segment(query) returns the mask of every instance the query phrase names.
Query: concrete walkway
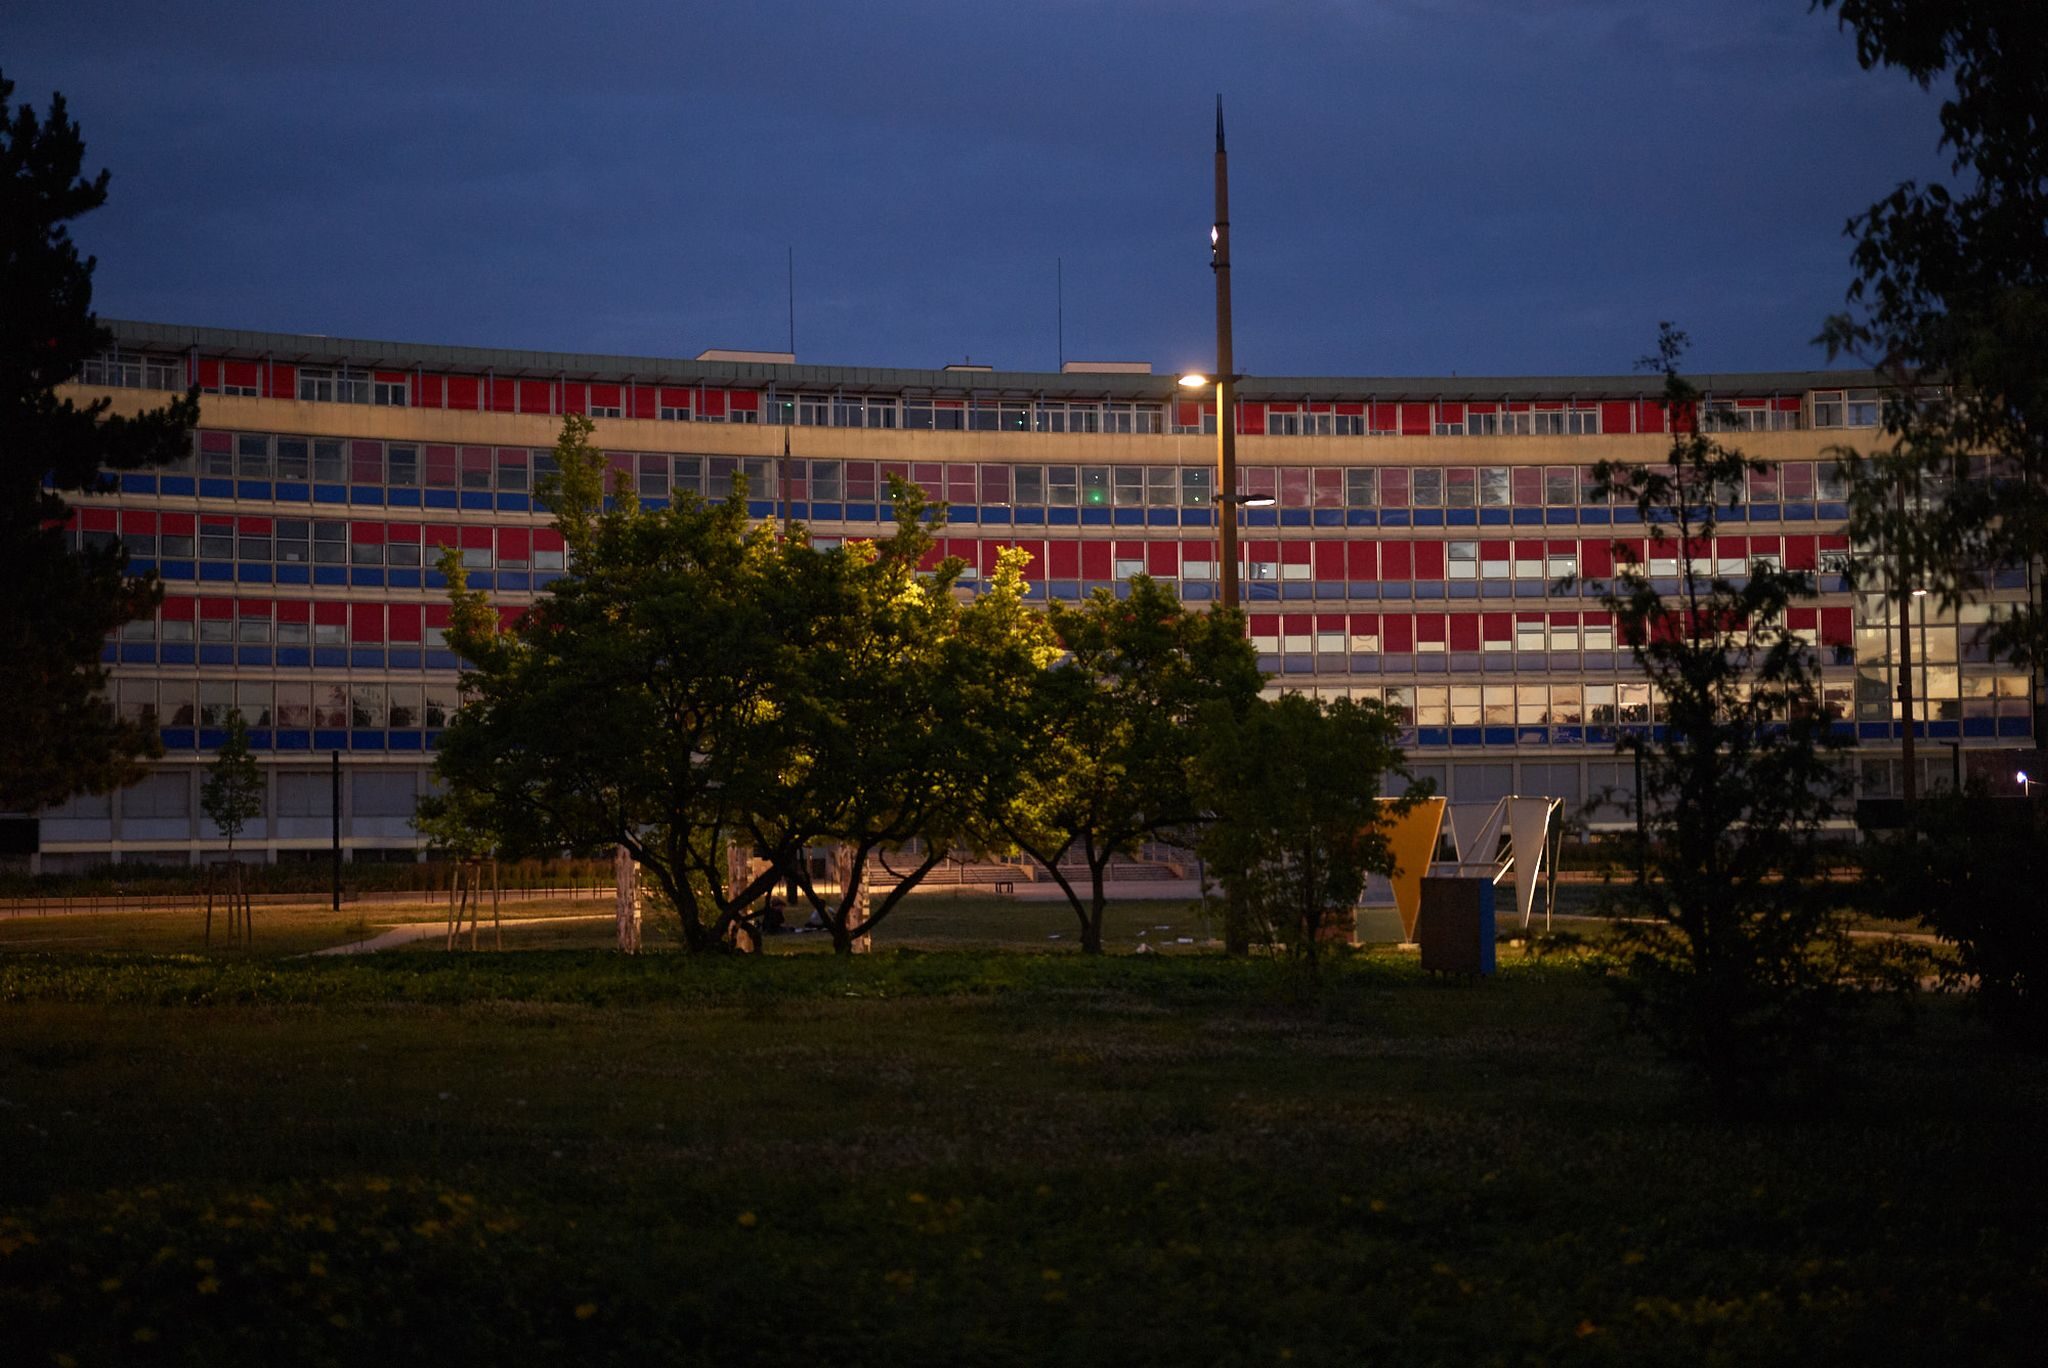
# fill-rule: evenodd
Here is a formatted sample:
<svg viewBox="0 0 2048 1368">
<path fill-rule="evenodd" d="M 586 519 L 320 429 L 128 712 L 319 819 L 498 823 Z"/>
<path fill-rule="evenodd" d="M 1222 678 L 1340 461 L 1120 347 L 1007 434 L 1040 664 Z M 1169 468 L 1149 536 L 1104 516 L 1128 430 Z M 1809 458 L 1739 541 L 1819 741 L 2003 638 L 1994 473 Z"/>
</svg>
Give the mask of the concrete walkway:
<svg viewBox="0 0 2048 1368">
<path fill-rule="evenodd" d="M 360 941 L 310 952 L 312 956 L 330 956 L 374 953 L 403 945 L 446 935 L 447 924 L 445 920 L 399 924 L 374 937 Z M 501 922 L 505 930 L 529 926 L 615 920 L 615 913 L 606 913 L 511 919 Z M 479 925 L 479 943 L 491 929 Z M 467 939 L 467 929 L 458 933 L 459 938 Z"/>
</svg>

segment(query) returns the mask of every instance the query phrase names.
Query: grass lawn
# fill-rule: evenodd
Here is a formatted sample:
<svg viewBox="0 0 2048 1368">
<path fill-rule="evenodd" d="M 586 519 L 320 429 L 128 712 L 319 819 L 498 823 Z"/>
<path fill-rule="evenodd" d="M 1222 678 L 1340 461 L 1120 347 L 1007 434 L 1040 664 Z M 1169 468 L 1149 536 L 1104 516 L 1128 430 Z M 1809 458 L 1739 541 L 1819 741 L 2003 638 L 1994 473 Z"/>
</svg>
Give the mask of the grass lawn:
<svg viewBox="0 0 2048 1368">
<path fill-rule="evenodd" d="M 1434 983 L 1395 953 L 1343 960 L 1309 993 L 1284 965 L 1195 954 L 1107 957 L 898 949 L 851 961 L 812 953 L 711 961 L 570 951 L 317 960 L 0 953 L 0 1362 L 829 1362 L 1046 1364 L 2038 1362 L 2048 1316 L 2041 1139 L 2048 1116 L 2048 1061 L 2004 1053 L 1951 1000 L 1926 1001 L 1908 1033 L 1872 1027 L 1873 1053 L 1773 1120 L 1729 1122 L 1703 1115 L 1681 1079 L 1616 1030 L 1603 990 L 1577 963 L 1508 957 L 1491 983 Z M 1037 909 L 1016 909 L 1018 944 L 1042 935 Z M 906 914 L 905 941 L 944 937 Z"/>
</svg>

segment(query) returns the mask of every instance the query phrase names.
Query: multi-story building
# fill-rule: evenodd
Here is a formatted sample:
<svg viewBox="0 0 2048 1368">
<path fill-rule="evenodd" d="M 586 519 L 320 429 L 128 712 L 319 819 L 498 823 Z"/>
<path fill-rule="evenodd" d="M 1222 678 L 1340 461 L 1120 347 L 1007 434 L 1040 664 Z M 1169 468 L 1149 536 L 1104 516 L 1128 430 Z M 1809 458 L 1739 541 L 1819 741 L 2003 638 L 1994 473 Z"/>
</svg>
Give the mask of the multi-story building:
<svg viewBox="0 0 2048 1368">
<path fill-rule="evenodd" d="M 243 840 L 285 859 L 327 850 L 331 753 L 343 759 L 342 841 L 355 860 L 417 857 L 409 817 L 457 694 L 457 662 L 440 639 L 448 611 L 435 560 L 449 546 L 510 614 L 564 569 L 563 547 L 532 496 L 565 413 L 596 418 L 596 439 L 647 501 L 724 492 L 744 473 L 755 515 L 801 519 L 824 544 L 886 525 L 888 476 L 905 475 L 951 506 L 943 549 L 985 575 L 1003 546 L 1028 548 L 1035 597 L 1070 600 L 1144 570 L 1198 603 L 1213 599 L 1216 577 L 1215 409 L 1145 366 L 1071 364 L 1059 373 L 798 366 L 791 355 L 713 351 L 685 360 L 488 350 L 112 322 L 117 348 L 84 367 L 77 389 L 133 409 L 194 382 L 204 389 L 202 426 L 178 467 L 120 476 L 118 494 L 79 501 L 78 536 L 120 539 L 165 581 L 163 609 L 106 645 L 118 708 L 160 726 L 167 758 L 143 784 L 43 813 L 40 867 L 199 859 L 218 847 L 198 810 L 198 779 L 232 709 L 243 714 L 270 773 L 266 818 Z M 1597 584 L 1609 571 L 1615 541 L 1646 545 L 1634 512 L 1596 499 L 1590 467 L 1605 458 L 1659 460 L 1669 443 L 1656 377 L 1640 377 L 1470 378 L 1246 378 L 1237 409 L 1242 492 L 1274 503 L 1241 510 L 1243 600 L 1271 686 L 1385 700 L 1401 714 L 1415 767 L 1461 804 L 1516 791 L 1578 799 L 1631 781 L 1613 749 L 1617 729 L 1656 724 L 1657 705 L 1588 588 L 1560 593 L 1565 575 Z M 1863 372 L 1698 375 L 1708 410 L 1769 462 L 1714 544 L 1715 568 L 1737 574 L 1757 556 L 1816 573 L 1822 598 L 1792 618 L 1821 655 L 1827 704 L 1850 739 L 1863 795 L 1893 794 L 1901 781 L 1889 604 L 1853 594 L 1842 576 L 1845 510 L 1829 449 L 1877 423 L 1875 380 Z M 2028 677 L 1990 659 L 1971 629 L 1987 609 L 1946 616 L 1922 599 L 1912 652 L 1923 737 L 1970 750 L 2025 745 L 2031 728 Z M 1924 783 L 1945 783 L 1958 757 L 1923 740 Z M 1649 550 L 1652 575 L 1676 576 L 1672 553 Z"/>
</svg>

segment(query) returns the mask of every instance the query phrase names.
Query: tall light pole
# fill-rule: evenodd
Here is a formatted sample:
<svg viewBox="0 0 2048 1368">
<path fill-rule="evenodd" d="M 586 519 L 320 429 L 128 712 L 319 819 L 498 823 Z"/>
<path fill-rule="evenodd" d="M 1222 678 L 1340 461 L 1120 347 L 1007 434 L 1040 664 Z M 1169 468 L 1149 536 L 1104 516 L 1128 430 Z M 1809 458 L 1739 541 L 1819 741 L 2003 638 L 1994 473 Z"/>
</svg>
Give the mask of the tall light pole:
<svg viewBox="0 0 2048 1368">
<path fill-rule="evenodd" d="M 1222 560 L 1221 601 L 1226 610 L 1239 608 L 1236 452 L 1234 399 L 1236 382 L 1232 340 L 1227 162 L 1221 93 L 1216 101 L 1216 139 L 1214 173 L 1214 221 L 1211 234 L 1212 264 L 1216 290 L 1217 366 L 1216 384 L 1218 436 L 1217 475 L 1217 503 L 1220 549 Z"/>
</svg>

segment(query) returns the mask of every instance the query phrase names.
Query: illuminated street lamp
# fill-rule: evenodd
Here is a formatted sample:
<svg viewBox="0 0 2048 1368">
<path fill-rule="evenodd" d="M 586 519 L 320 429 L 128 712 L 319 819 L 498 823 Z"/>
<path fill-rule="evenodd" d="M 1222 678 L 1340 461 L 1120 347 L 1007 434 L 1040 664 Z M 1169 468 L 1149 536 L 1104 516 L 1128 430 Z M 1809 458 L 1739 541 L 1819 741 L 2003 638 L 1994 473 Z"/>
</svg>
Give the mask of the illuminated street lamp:
<svg viewBox="0 0 2048 1368">
<path fill-rule="evenodd" d="M 1217 407 L 1218 446 L 1216 476 L 1219 540 L 1222 565 L 1220 600 L 1224 608 L 1235 609 L 1239 606 L 1236 474 L 1235 420 L 1235 382 L 1231 313 L 1227 161 L 1221 94 L 1216 103 L 1216 138 L 1214 172 L 1214 219 L 1210 234 L 1212 270 L 1215 276 L 1217 345 L 1215 383 Z M 1188 388 L 1202 388 L 1211 383 L 1209 377 L 1188 373 L 1179 382 Z"/>
<path fill-rule="evenodd" d="M 2015 772 L 2014 780 L 2021 785 L 2024 796 L 2030 796 L 2032 787 L 2041 781 L 2031 778 L 2025 770 Z"/>
</svg>

